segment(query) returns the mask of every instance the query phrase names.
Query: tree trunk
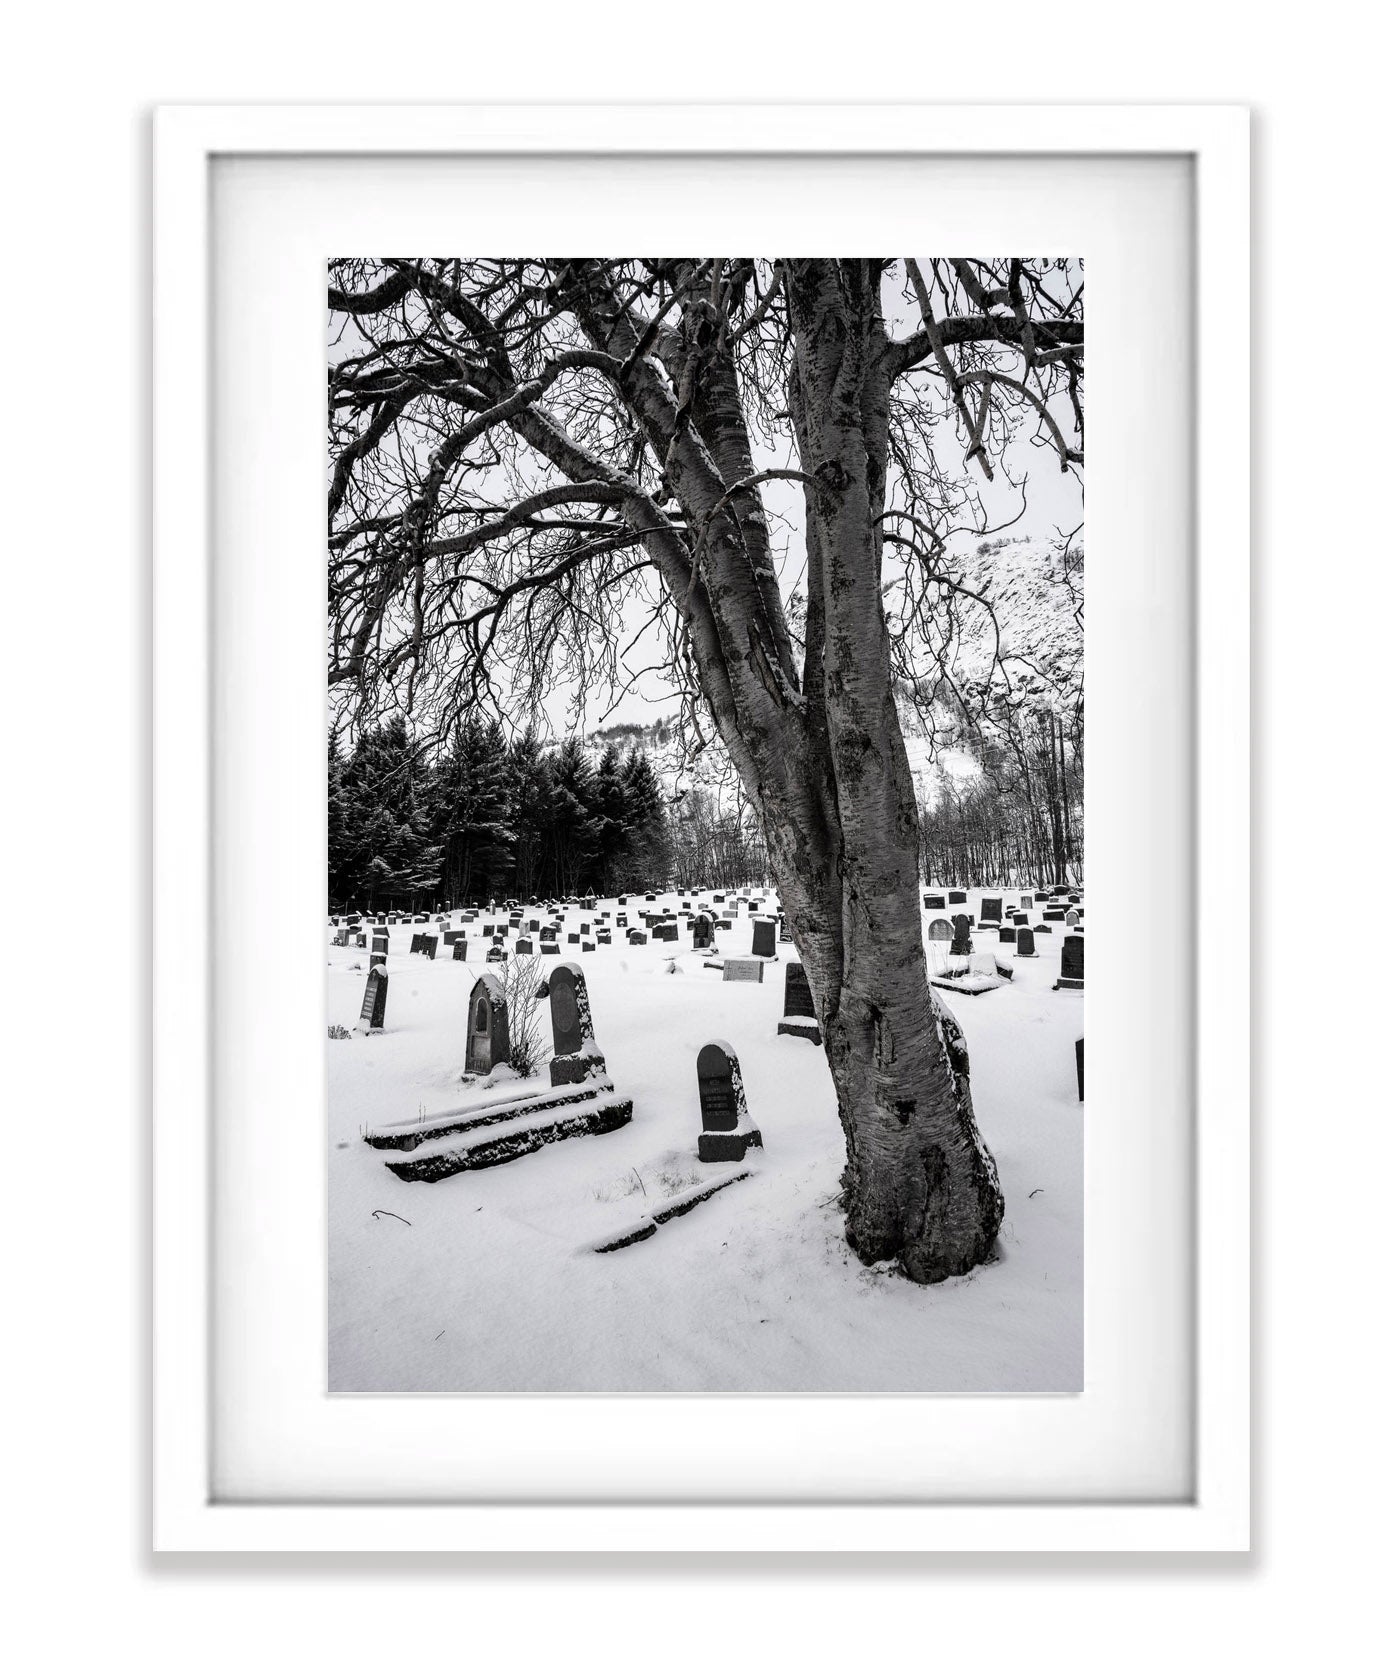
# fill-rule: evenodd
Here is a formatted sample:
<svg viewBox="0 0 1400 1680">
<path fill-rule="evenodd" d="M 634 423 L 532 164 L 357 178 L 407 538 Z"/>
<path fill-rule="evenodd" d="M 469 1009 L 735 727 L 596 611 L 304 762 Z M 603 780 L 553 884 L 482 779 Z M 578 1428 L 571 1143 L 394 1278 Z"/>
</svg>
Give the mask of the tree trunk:
<svg viewBox="0 0 1400 1680">
<path fill-rule="evenodd" d="M 808 764 L 831 788 L 837 832 L 826 847 L 813 848 L 810 836 L 785 835 L 771 850 L 785 897 L 796 887 L 795 932 L 818 1006 L 848 1149 L 843 1185 L 848 1240 L 864 1262 L 895 1258 L 910 1277 L 925 1283 L 964 1273 L 989 1256 L 1004 1211 L 996 1167 L 975 1126 L 963 1035 L 929 989 L 920 915 L 917 806 L 893 691 L 881 585 L 889 388 L 876 264 L 794 264 L 788 290 L 796 348 L 791 400 L 807 486 L 809 609 L 806 676 Z"/>
<path fill-rule="evenodd" d="M 864 1262 L 895 1258 L 909 1277 L 927 1283 L 966 1272 L 990 1255 L 1004 1209 L 995 1166 L 974 1124 L 962 1037 L 930 992 L 919 924 L 917 806 L 894 698 L 881 582 L 892 350 L 881 315 L 879 263 L 816 261 L 781 264 L 795 349 L 788 391 L 806 501 L 807 613 L 803 672 L 796 671 L 730 351 L 716 334 L 712 311 L 682 312 L 674 338 L 659 343 L 684 404 L 679 414 L 659 386 L 626 315 L 582 299 L 581 319 L 597 347 L 625 361 L 633 409 L 666 464 L 668 485 L 686 513 L 692 550 L 651 502 L 627 504 L 686 625 L 696 674 L 747 795 L 761 819 L 774 872 L 820 1015 L 848 1153 L 843 1185 L 848 1240 Z M 542 451 L 569 470 L 584 470 L 558 433 L 522 420 Z"/>
</svg>

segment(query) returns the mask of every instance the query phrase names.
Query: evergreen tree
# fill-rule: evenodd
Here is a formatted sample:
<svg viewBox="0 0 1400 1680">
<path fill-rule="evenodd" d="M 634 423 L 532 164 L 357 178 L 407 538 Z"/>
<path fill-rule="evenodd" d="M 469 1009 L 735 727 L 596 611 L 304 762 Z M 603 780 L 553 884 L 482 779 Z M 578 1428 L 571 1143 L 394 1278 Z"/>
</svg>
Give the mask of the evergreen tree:
<svg viewBox="0 0 1400 1680">
<path fill-rule="evenodd" d="M 542 891 L 546 854 L 546 837 L 551 818 L 553 798 L 553 779 L 550 761 L 543 752 L 537 733 L 531 726 L 511 744 L 508 756 L 508 776 L 513 831 L 515 835 L 515 893 L 523 899 L 535 898 Z"/>
<path fill-rule="evenodd" d="M 601 892 L 610 894 L 619 890 L 617 883 L 625 863 L 630 837 L 630 812 L 622 756 L 615 740 L 609 740 L 600 757 L 594 779 L 594 812 L 598 821 L 597 864 L 593 883 Z"/>
<path fill-rule="evenodd" d="M 427 795 L 431 778 L 402 718 L 363 733 L 355 744 L 340 780 L 345 826 L 344 881 L 347 899 L 364 902 L 367 908 L 406 901 L 414 905 L 436 893 L 440 876 L 442 849 L 433 838 Z"/>
<path fill-rule="evenodd" d="M 590 879 L 598 854 L 600 822 L 596 814 L 597 796 L 594 773 L 580 740 L 567 740 L 552 756 L 553 782 L 550 829 L 555 892 L 577 894 Z"/>
<path fill-rule="evenodd" d="M 664 806 L 659 785 L 649 759 L 640 749 L 634 747 L 625 764 L 623 778 L 629 840 L 626 868 L 632 887 L 651 887 L 668 884 L 670 877 L 670 858 Z"/>
<path fill-rule="evenodd" d="M 512 881 L 515 835 L 511 765 L 505 740 L 498 722 L 485 723 L 473 712 L 460 723 L 438 771 L 434 793 L 434 829 L 443 849 L 443 896 L 453 904 L 506 895 Z"/>
<path fill-rule="evenodd" d="M 334 730 L 327 730 L 327 873 L 328 901 L 332 906 L 344 902 L 348 889 L 347 869 L 350 843 L 349 822 L 344 783 L 344 764 Z"/>
</svg>

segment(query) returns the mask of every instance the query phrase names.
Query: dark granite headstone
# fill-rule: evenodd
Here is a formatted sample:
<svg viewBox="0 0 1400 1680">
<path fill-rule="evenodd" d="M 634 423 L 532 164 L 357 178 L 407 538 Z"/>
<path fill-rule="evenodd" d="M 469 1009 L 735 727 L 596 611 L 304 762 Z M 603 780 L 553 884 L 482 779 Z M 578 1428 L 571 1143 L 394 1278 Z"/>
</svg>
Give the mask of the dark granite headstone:
<svg viewBox="0 0 1400 1680">
<path fill-rule="evenodd" d="M 1016 954 L 1020 957 L 1036 957 L 1034 931 L 1028 926 L 1022 925 L 1016 929 Z"/>
<path fill-rule="evenodd" d="M 1012 926 L 1004 926 L 999 927 L 998 931 L 999 943 L 1013 943 L 1016 939 L 1016 929 Z"/>
<path fill-rule="evenodd" d="M 980 921 L 996 923 L 1002 919 L 1003 900 L 999 897 L 983 897 L 981 901 Z"/>
<path fill-rule="evenodd" d="M 950 950 L 950 956 L 970 955 L 972 951 L 971 934 L 971 917 L 964 914 L 958 914 L 953 917 L 954 938 Z"/>
<path fill-rule="evenodd" d="M 967 892 L 958 890 L 953 890 L 948 893 L 948 901 L 950 905 L 963 904 L 967 902 Z"/>
<path fill-rule="evenodd" d="M 425 937 L 422 933 L 415 932 L 411 938 L 410 954 L 421 954 L 423 950 Z"/>
<path fill-rule="evenodd" d="M 1075 1051 L 1078 1097 L 1079 1102 L 1084 1102 L 1084 1040 L 1081 1036 L 1075 1043 Z"/>
<path fill-rule="evenodd" d="M 1066 934 L 1061 951 L 1061 970 L 1055 989 L 1084 989 L 1084 941 L 1082 935 L 1076 934 Z"/>
<path fill-rule="evenodd" d="M 704 1045 L 697 1058 L 697 1069 L 702 1127 L 698 1143 L 699 1157 L 704 1162 L 741 1161 L 749 1147 L 762 1147 L 761 1136 L 750 1122 L 738 1058 L 730 1045 L 721 1040 Z"/>
<path fill-rule="evenodd" d="M 465 940 L 454 943 L 452 948 L 454 961 L 460 961 L 465 962 L 467 955 L 467 945 Z"/>
<path fill-rule="evenodd" d="M 772 920 L 761 918 L 753 921 L 752 942 L 751 951 L 753 956 L 763 958 L 774 958 L 776 954 L 776 926 Z"/>
<path fill-rule="evenodd" d="M 532 955 L 534 951 L 534 944 L 532 940 L 522 938 L 517 940 L 514 947 L 515 955 Z"/>
<path fill-rule="evenodd" d="M 388 976 L 386 967 L 377 959 L 372 965 L 368 974 L 358 1026 L 364 1031 L 383 1030 L 387 997 Z"/>
<path fill-rule="evenodd" d="M 814 1001 L 802 963 L 789 961 L 785 966 L 785 983 L 783 1016 L 778 1025 L 778 1036 L 799 1036 L 819 1046 L 822 1042 L 820 1028 L 817 1022 Z"/>
<path fill-rule="evenodd" d="M 692 942 L 694 950 L 707 949 L 712 945 L 714 929 L 711 917 L 702 913 L 697 915 L 692 925 Z"/>
<path fill-rule="evenodd" d="M 437 935 L 423 935 L 422 952 L 431 960 L 435 960 L 439 943 Z"/>
<path fill-rule="evenodd" d="M 602 1055 L 595 1042 L 586 984 L 582 970 L 574 962 L 557 965 L 549 977 L 549 995 L 554 1052 L 550 1067 L 551 1086 L 581 1083 L 589 1079 L 605 1077 L 606 1071 Z"/>
</svg>

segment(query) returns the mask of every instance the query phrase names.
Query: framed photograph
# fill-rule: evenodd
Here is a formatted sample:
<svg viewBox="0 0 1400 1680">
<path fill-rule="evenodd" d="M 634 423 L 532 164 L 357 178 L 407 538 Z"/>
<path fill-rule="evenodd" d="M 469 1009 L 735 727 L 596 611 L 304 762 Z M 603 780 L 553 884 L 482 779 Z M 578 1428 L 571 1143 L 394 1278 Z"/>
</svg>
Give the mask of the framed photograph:
<svg viewBox="0 0 1400 1680">
<path fill-rule="evenodd" d="M 1249 1546 L 1249 986 L 1218 940 L 1249 916 L 1249 118 L 1238 107 L 716 107 L 171 107 L 157 113 L 155 159 L 155 1545 L 161 1550 L 1236 1551 Z"/>
</svg>

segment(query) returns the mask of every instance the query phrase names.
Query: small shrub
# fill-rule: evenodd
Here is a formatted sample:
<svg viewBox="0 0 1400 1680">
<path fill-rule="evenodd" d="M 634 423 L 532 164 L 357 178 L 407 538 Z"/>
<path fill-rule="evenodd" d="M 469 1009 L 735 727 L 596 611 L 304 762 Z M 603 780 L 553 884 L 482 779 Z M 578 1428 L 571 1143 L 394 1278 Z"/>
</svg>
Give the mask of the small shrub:
<svg viewBox="0 0 1400 1680">
<path fill-rule="evenodd" d="M 349 1040 L 352 1035 L 350 1030 L 339 1024 L 330 1024 L 328 1028 L 328 1039 L 333 1040 Z"/>
<path fill-rule="evenodd" d="M 499 964 L 505 988 L 510 1026 L 509 1066 L 523 1078 L 531 1077 L 544 1056 L 545 1048 L 539 1001 L 536 995 L 544 978 L 544 962 L 539 955 L 512 955 L 502 958 Z"/>
</svg>

